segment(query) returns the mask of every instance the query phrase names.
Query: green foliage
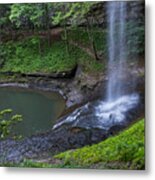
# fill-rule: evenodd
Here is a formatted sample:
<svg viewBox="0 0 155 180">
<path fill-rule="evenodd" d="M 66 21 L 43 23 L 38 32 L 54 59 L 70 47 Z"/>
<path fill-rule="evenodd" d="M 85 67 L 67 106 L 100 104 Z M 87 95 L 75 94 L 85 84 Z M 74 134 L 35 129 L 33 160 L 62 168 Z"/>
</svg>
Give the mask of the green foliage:
<svg viewBox="0 0 155 180">
<path fill-rule="evenodd" d="M 35 26 L 39 27 L 42 24 L 41 19 L 42 15 L 43 17 L 44 9 L 42 8 L 42 4 L 14 4 L 12 5 L 11 6 L 11 10 L 10 14 L 9 19 L 16 24 L 17 27 L 19 27 L 25 23 L 29 23 L 29 24 L 31 23 Z"/>
<path fill-rule="evenodd" d="M 64 165 L 62 164 L 51 164 L 47 162 L 38 162 L 33 160 L 29 160 L 25 159 L 23 162 L 19 163 L 15 164 L 17 163 L 10 163 L 0 164 L 0 166 L 11 167 L 25 167 L 40 168 L 64 168 Z"/>
<path fill-rule="evenodd" d="M 30 40 L 30 44 L 29 45 L 37 46 L 40 42 L 40 38 L 37 36 L 33 36 Z"/>
<path fill-rule="evenodd" d="M 24 160 L 23 162 L 16 166 L 19 167 L 28 167 L 41 168 L 50 168 L 55 167 L 55 168 L 58 166 L 53 166 L 47 163 L 39 162 L 35 162 L 31 160 Z"/>
<path fill-rule="evenodd" d="M 143 56 L 145 49 L 145 28 L 143 23 L 141 24 L 137 24 L 134 22 L 128 22 L 126 25 L 127 39 L 128 55 L 131 56 L 142 54 Z"/>
<path fill-rule="evenodd" d="M 105 56 L 106 56 L 107 47 L 106 43 L 107 39 L 106 40 L 107 34 L 106 30 L 104 30 L 100 28 L 93 28 L 91 32 L 92 32 L 92 36 L 94 40 L 94 41 L 97 51 L 102 51 Z M 90 43 L 87 31 L 85 28 L 74 28 L 69 31 L 70 36 L 69 37 L 70 40 L 75 40 L 73 41 L 78 42 L 86 47 L 90 47 Z"/>
<path fill-rule="evenodd" d="M 98 62 L 96 62 L 86 53 L 75 47 L 71 46 L 70 45 L 71 52 L 69 56 L 67 52 L 66 51 L 66 45 L 64 41 L 53 42 L 53 44 L 49 48 L 47 44 L 44 44 L 45 46 L 41 55 L 37 53 L 39 52 L 37 47 L 40 39 L 39 40 L 37 36 L 33 36 L 24 40 L 15 42 L 9 41 L 11 42 L 3 43 L 3 44 L 0 48 L 0 50 L 1 48 L 4 55 L 3 55 L 5 59 L 5 63 L 3 67 L 1 67 L 1 72 L 11 71 L 14 72 L 26 73 L 33 72 L 46 72 L 48 73 L 53 72 L 57 72 L 68 71 L 75 67 L 76 63 L 83 65 L 85 70 L 88 71 L 95 71 L 102 70 L 103 68 L 103 64 Z"/>
<path fill-rule="evenodd" d="M 48 18 L 50 22 L 47 23 L 52 24 L 56 24 L 54 25 L 61 24 L 65 24 L 66 20 L 70 19 L 73 22 L 77 22 L 75 21 L 80 20 L 89 12 L 90 8 L 97 2 L 83 2 L 65 3 L 60 2 L 58 3 L 36 3 L 28 4 L 30 3 L 24 4 L 25 3 L 21 4 L 16 3 L 11 5 L 11 9 L 9 17 L 10 21 L 15 24 L 17 28 L 18 28 L 24 25 L 24 23 L 28 26 L 32 25 L 35 27 L 40 28 L 46 22 L 45 18 Z M 49 17 L 44 17 L 47 16 Z"/>
<path fill-rule="evenodd" d="M 52 45 L 51 48 L 46 48 L 44 52 L 40 55 L 38 54 L 38 50 L 36 44 L 38 43 L 38 39 L 34 37 L 20 42 L 15 42 L 17 43 L 9 42 L 4 46 L 9 48 L 5 51 L 8 51 L 7 56 L 9 57 L 6 57 L 7 61 L 6 60 L 4 67 L 0 70 L 4 71 L 23 72 L 21 73 L 34 72 L 52 72 L 63 71 L 72 69 L 75 65 L 75 58 L 73 57 L 68 57 L 68 55 L 65 50 L 65 44 L 62 42 L 58 42 Z M 13 51 L 14 53 L 11 52 Z"/>
<path fill-rule="evenodd" d="M 11 130 L 12 126 L 16 124 L 17 123 L 22 121 L 22 116 L 17 114 L 16 115 L 12 115 L 12 110 L 10 109 L 6 109 L 1 111 L 0 112 L 0 139 L 2 139 L 6 138 L 11 135 Z"/>
<path fill-rule="evenodd" d="M 71 49 L 71 53 L 72 51 L 71 55 L 76 59 L 77 64 L 81 65 L 82 66 L 84 71 L 89 73 L 102 72 L 104 68 L 104 66 L 103 62 L 98 62 L 96 61 L 85 52 L 79 48 L 72 46 Z"/>
<path fill-rule="evenodd" d="M 62 3 L 58 2 L 60 3 L 55 3 L 54 6 L 55 13 L 53 17 L 52 18 L 53 22 L 55 25 L 60 24 L 65 24 L 67 20 L 69 20 L 71 21 L 73 26 L 76 26 L 76 22 L 84 18 L 84 17 L 89 11 L 94 4 L 98 2 L 78 2 Z"/>
<path fill-rule="evenodd" d="M 90 146 L 87 146 L 83 148 L 75 150 L 67 151 L 63 153 L 57 155 L 54 157 L 63 160 L 64 164 L 67 165 L 74 166 L 89 167 L 98 163 L 107 163 L 105 164 L 117 162 L 117 164 L 120 164 L 121 162 L 125 163 L 129 163 L 129 165 L 125 168 L 130 169 L 142 169 L 145 167 L 144 140 L 144 120 L 141 120 L 132 126 L 132 127 L 125 131 L 114 137 L 111 137 L 104 141 L 98 144 Z"/>
<path fill-rule="evenodd" d="M 9 18 L 10 8 L 10 4 L 0 4 L 0 27 L 1 27 L 5 28 L 4 27 L 8 26 L 9 22 L 10 24 Z M 3 30 L 0 28 L 0 32 L 1 31 Z"/>
</svg>

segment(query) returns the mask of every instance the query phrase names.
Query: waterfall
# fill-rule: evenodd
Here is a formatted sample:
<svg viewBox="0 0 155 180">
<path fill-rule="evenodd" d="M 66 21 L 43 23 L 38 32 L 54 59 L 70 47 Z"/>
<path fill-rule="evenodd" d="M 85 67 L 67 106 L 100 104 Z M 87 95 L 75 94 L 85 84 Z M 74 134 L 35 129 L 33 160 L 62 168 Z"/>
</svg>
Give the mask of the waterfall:
<svg viewBox="0 0 155 180">
<path fill-rule="evenodd" d="M 108 47 L 108 76 L 107 93 L 106 98 L 107 96 L 107 101 L 111 102 L 122 95 L 123 85 L 121 79 L 122 74 L 123 76 L 123 70 L 125 65 L 126 59 L 126 51 L 125 36 L 125 32 L 126 12 L 126 2 L 121 1 L 123 2 L 111 2 L 107 3 L 107 7 L 108 25 L 108 35 L 107 39 Z"/>
<path fill-rule="evenodd" d="M 127 10 L 127 2 L 123 1 L 110 1 L 112 2 L 107 2 L 107 27 L 108 33 L 107 37 L 108 51 L 108 64 L 107 73 L 108 79 L 106 89 L 106 97 L 105 101 L 100 101 L 100 103 L 96 108 L 96 115 L 99 119 L 103 119 L 101 121 L 107 122 L 109 124 L 116 123 L 120 123 L 126 120 L 126 116 L 130 110 L 134 108 L 138 105 L 139 101 L 139 95 L 136 93 L 134 93 L 126 95 L 124 91 L 125 83 L 123 78 L 127 73 L 128 64 L 127 63 L 127 51 L 128 51 L 126 43 L 126 34 L 127 32 L 125 26 L 126 26 Z"/>
</svg>

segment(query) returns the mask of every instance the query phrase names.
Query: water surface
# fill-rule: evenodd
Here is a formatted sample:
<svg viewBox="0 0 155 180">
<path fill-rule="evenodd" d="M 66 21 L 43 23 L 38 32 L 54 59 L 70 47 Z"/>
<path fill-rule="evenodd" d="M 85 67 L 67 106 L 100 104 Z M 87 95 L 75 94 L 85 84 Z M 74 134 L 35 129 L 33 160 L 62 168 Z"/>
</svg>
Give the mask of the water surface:
<svg viewBox="0 0 155 180">
<path fill-rule="evenodd" d="M 60 116 L 64 109 L 65 105 L 65 103 L 62 97 L 58 94 L 54 92 L 44 92 L 33 90 L 21 88 L 10 88 L 6 87 L 8 88 L 0 88 L 0 110 L 7 109 L 7 108 L 12 109 L 14 113 L 20 114 L 23 115 L 23 121 L 14 126 L 13 129 L 14 133 L 17 133 L 22 135 L 23 136 L 29 136 L 35 133 L 42 132 L 52 128 L 53 125 L 58 117 Z"/>
</svg>

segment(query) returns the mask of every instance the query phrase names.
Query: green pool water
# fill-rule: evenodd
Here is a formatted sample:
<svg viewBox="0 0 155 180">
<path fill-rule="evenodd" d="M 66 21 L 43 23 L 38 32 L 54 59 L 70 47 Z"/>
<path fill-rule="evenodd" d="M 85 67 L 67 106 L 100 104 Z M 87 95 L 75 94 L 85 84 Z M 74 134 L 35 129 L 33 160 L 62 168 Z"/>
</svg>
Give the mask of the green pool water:
<svg viewBox="0 0 155 180">
<path fill-rule="evenodd" d="M 54 92 L 43 92 L 29 89 L 17 88 L 0 88 L 0 110 L 7 109 L 7 108 L 12 109 L 14 113 L 21 114 L 23 117 L 23 121 L 17 124 L 13 127 L 13 132 L 19 134 L 23 136 L 29 136 L 36 133 L 45 131 L 51 128 L 55 122 L 57 118 L 61 115 L 65 107 L 65 102 L 63 98 L 58 94 Z"/>
</svg>

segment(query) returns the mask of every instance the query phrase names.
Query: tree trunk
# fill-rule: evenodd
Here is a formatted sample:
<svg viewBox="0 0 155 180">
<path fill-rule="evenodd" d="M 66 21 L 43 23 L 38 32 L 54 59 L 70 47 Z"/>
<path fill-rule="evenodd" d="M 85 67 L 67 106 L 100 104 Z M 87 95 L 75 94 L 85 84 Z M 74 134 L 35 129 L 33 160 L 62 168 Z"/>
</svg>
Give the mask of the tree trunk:
<svg viewBox="0 0 155 180">
<path fill-rule="evenodd" d="M 87 32 L 90 43 L 92 49 L 94 53 L 94 57 L 96 61 L 97 60 L 98 62 L 99 58 L 98 57 L 96 48 L 93 36 L 91 31 L 91 27 L 89 23 L 89 19 L 87 18 L 86 17 L 87 23 Z"/>
<path fill-rule="evenodd" d="M 38 52 L 41 57 L 42 53 L 41 46 L 41 41 L 38 29 L 36 28 L 35 27 L 34 25 L 34 33 L 35 35 L 35 31 L 37 35 L 39 40 L 38 45 Z"/>
<path fill-rule="evenodd" d="M 2 29 L 0 24 L 0 45 L 2 42 L 2 34 L 1 36 L 2 33 Z"/>
<path fill-rule="evenodd" d="M 48 43 L 48 47 L 52 46 L 51 45 L 51 40 L 50 27 L 49 13 L 48 4 L 46 3 L 44 4 L 45 14 L 45 20 L 46 26 L 45 24 L 47 32 Z"/>
<path fill-rule="evenodd" d="M 69 55 L 69 47 L 68 34 L 66 26 L 66 24 L 65 22 L 64 29 L 65 35 L 66 49 L 67 54 Z"/>
</svg>

